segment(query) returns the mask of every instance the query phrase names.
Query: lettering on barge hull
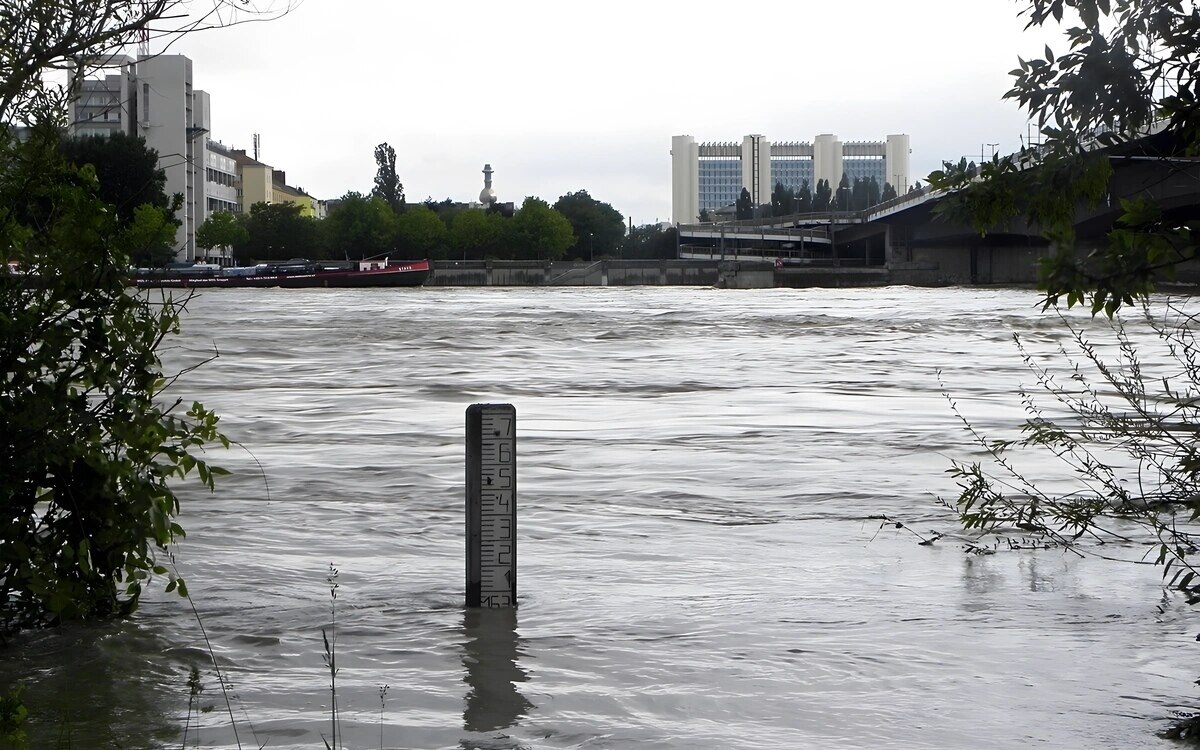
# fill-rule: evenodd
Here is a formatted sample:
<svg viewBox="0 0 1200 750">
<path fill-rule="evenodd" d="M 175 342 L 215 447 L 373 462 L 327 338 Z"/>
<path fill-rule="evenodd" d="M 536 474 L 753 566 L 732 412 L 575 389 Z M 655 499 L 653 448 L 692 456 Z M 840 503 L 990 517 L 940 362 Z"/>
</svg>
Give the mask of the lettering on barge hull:
<svg viewBox="0 0 1200 750">
<path fill-rule="evenodd" d="M 473 404 L 466 410 L 466 607 L 516 607 L 517 566 L 516 515 L 516 408 L 510 404 Z"/>
</svg>

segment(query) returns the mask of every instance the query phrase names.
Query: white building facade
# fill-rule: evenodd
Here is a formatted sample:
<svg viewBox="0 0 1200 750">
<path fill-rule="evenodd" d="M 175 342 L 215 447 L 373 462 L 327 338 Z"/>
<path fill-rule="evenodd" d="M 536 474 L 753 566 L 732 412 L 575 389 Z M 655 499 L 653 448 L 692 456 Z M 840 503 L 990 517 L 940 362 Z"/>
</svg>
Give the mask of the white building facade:
<svg viewBox="0 0 1200 750">
<path fill-rule="evenodd" d="M 175 216 L 181 223 L 176 235 L 176 256 L 179 261 L 198 260 L 194 231 L 209 216 L 207 175 L 208 163 L 207 134 L 210 130 L 209 95 L 192 87 L 192 60 L 182 55 L 159 55 L 136 60 L 126 57 L 111 57 L 93 76 L 80 81 L 68 112 L 68 133 L 73 136 L 106 135 L 119 131 L 144 138 L 147 146 L 158 153 L 159 166 L 166 174 L 166 194 L 183 196 L 183 205 Z"/>
<path fill-rule="evenodd" d="M 238 189 L 238 166 L 231 149 L 216 141 L 206 140 L 205 192 L 206 202 L 205 208 L 206 216 L 219 211 L 238 212 L 240 208 Z"/>
<path fill-rule="evenodd" d="M 909 185 L 910 142 L 907 134 L 888 135 L 885 141 L 843 143 L 833 134 L 817 135 L 812 142 L 771 142 L 762 135 L 746 135 L 741 142 L 696 142 L 692 136 L 682 135 L 672 137 L 672 219 L 675 224 L 697 222 L 701 210 L 712 211 L 734 204 L 745 187 L 755 205 L 769 203 L 776 183 L 797 192 L 805 182 L 812 191 L 819 180 L 825 179 L 835 190 L 844 173 L 852 183 L 856 178 L 875 179 L 881 187 L 888 182 L 901 194 Z"/>
</svg>

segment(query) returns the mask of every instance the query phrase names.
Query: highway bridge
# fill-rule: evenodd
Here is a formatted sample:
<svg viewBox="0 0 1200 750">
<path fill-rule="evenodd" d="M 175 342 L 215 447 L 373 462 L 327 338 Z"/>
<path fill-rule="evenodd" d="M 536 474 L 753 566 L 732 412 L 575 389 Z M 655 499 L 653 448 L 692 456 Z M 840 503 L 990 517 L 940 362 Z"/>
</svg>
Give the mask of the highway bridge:
<svg viewBox="0 0 1200 750">
<path fill-rule="evenodd" d="M 768 260 L 776 264 L 778 285 L 828 285 L 878 283 L 945 284 L 1035 283 L 1038 260 L 1049 252 L 1048 243 L 1039 229 L 1017 218 L 981 237 L 972 227 L 948 222 L 934 216 L 933 209 L 946 194 L 927 187 L 861 211 L 811 213 L 760 219 L 679 225 L 679 254 L 681 258 L 727 260 Z M 1095 207 L 1079 206 L 1075 225 L 1079 248 L 1085 252 L 1105 244 L 1106 235 L 1122 212 L 1120 200 L 1144 195 L 1153 198 L 1171 215 L 1200 219 L 1200 158 L 1180 155 L 1165 134 L 1159 133 L 1107 150 L 1114 171 L 1107 199 Z"/>
</svg>

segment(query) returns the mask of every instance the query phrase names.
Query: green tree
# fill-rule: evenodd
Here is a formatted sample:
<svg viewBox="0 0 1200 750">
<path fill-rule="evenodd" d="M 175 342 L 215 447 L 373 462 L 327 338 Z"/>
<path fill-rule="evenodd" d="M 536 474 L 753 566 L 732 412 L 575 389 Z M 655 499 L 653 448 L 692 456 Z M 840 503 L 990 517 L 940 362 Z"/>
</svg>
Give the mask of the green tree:
<svg viewBox="0 0 1200 750">
<path fill-rule="evenodd" d="M 383 199 L 376 196 L 369 197 L 356 192 L 349 192 L 343 196 L 335 208 L 331 209 L 322 224 L 326 245 L 332 257 L 353 260 L 387 256 L 395 250 L 396 222 L 397 216 Z"/>
<path fill-rule="evenodd" d="M 1096 205 L 1110 197 L 1111 155 L 1135 151 L 1139 157 L 1161 157 L 1167 170 L 1200 152 L 1200 116 L 1197 112 L 1197 62 L 1200 15 L 1194 5 L 1170 0 L 1076 0 L 1072 4 L 1081 24 L 1068 30 L 1068 50 L 1056 56 L 1048 44 L 1042 59 L 1021 60 L 1007 98 L 1026 108 L 1041 127 L 1042 143 L 1012 156 L 995 156 L 980 167 L 980 182 L 972 186 L 969 170 L 949 163 L 929 176 L 931 185 L 951 192 L 939 210 L 944 217 L 972 220 L 980 231 L 988 231 L 1018 217 L 1031 221 L 1050 240 L 1053 252 L 1044 265 L 1041 282 L 1051 302 L 1065 297 L 1069 305 L 1089 301 L 1095 311 L 1111 312 L 1149 293 L 1157 279 L 1170 278 L 1178 265 L 1196 258 L 1197 234 L 1188 211 L 1166 211 L 1146 195 L 1118 197 L 1123 212 L 1103 251 L 1090 257 L 1075 251 L 1074 217 L 1077 205 Z M 1063 17 L 1063 0 L 1032 0 L 1027 11 L 1030 27 Z M 1154 123 L 1154 144 L 1138 142 Z"/>
<path fill-rule="evenodd" d="M 302 215 L 302 206 L 290 203 L 259 203 L 252 206 L 249 215 L 245 218 L 246 242 L 234 246 L 234 257 L 239 264 L 247 264 L 251 262 L 276 261 L 298 258 L 318 259 L 326 256 L 315 219 Z"/>
<path fill-rule="evenodd" d="M 129 252 L 131 263 L 140 268 L 152 268 L 163 267 L 175 259 L 174 243 L 176 238 L 177 222 L 169 217 L 167 212 L 157 206 L 143 205 L 135 209 L 132 222 L 122 230 L 125 237 L 125 246 Z"/>
<path fill-rule="evenodd" d="M 165 171 L 158 167 L 158 154 L 146 146 L 144 138 L 131 136 L 119 132 L 109 136 L 90 136 L 63 139 L 59 146 L 60 153 L 70 162 L 78 166 L 91 165 L 97 177 L 100 198 L 112 206 L 120 229 L 129 230 L 136 224 L 135 237 L 131 246 L 131 261 L 141 267 L 159 267 L 175 259 L 176 231 L 180 223 L 174 216 L 182 204 L 182 196 L 169 197 L 165 192 L 166 178 Z"/>
<path fill-rule="evenodd" d="M 442 221 L 448 230 L 451 226 L 455 218 L 461 213 L 465 211 L 470 210 L 463 204 L 456 202 L 449 198 L 438 201 L 433 200 L 431 196 L 421 203 L 427 208 L 434 212 Z"/>
<path fill-rule="evenodd" d="M 735 204 L 736 220 L 742 220 L 754 218 L 754 207 L 750 193 L 748 189 L 743 187 Z"/>
<path fill-rule="evenodd" d="M 796 207 L 797 213 L 808 213 L 815 210 L 813 206 L 814 200 L 808 181 L 804 180 L 797 194 Z"/>
<path fill-rule="evenodd" d="M 382 199 L 396 213 L 401 213 L 406 209 L 403 185 L 399 179 L 396 169 L 396 157 L 394 148 L 385 142 L 378 145 L 374 153 L 377 166 L 377 171 L 372 195 Z"/>
<path fill-rule="evenodd" d="M 196 235 L 196 245 L 204 249 L 221 248 L 228 248 L 238 245 L 243 245 L 249 241 L 249 233 L 246 227 L 233 212 L 219 211 L 214 213 L 197 228 Z"/>
<path fill-rule="evenodd" d="M 861 177 L 856 177 L 853 182 L 850 193 L 851 197 L 850 202 L 850 208 L 853 210 L 864 210 L 867 206 L 867 181 Z"/>
<path fill-rule="evenodd" d="M 658 223 L 633 227 L 625 241 L 621 252 L 622 258 L 635 259 L 675 259 L 678 253 L 677 242 L 678 233 L 675 227 L 665 229 Z"/>
<path fill-rule="evenodd" d="M 847 211 L 851 209 L 852 195 L 851 184 L 847 175 L 844 172 L 834 196 L 834 204 L 837 211 Z"/>
<path fill-rule="evenodd" d="M 57 131 L 41 128 L 26 144 L 18 144 L 4 131 L 0 140 L 0 246 L 23 268 L 37 268 L 37 277 L 9 276 L 0 281 L 0 365 L 8 375 L 0 385 L 0 576 L 0 631 L 71 619 L 125 614 L 135 608 L 144 583 L 153 573 L 165 573 L 154 553 L 183 533 L 173 519 L 180 508 L 170 480 L 196 471 L 210 487 L 215 472 L 193 453 L 206 442 L 225 442 L 216 429 L 217 418 L 198 404 L 160 403 L 163 376 L 156 351 L 166 335 L 177 332 L 182 301 L 151 299 L 125 291 L 131 246 L 156 230 L 174 231 L 153 206 L 139 212 L 124 231 L 100 194 L 94 169 L 66 164 L 57 151 Z"/>
<path fill-rule="evenodd" d="M 228 9 L 242 16 L 257 12 L 251 3 L 238 3 L 236 8 L 195 8 L 197 18 L 178 13 L 178 0 L 9 0 L 0 7 L 0 254 L 24 271 L 0 275 L 0 460 L 0 631 L 77 619 L 125 614 L 136 607 L 144 585 L 156 575 L 169 575 L 156 555 L 184 533 L 176 521 L 179 508 L 175 481 L 196 474 L 209 488 L 219 471 L 199 457 L 205 445 L 228 443 L 217 429 L 217 417 L 199 404 L 166 398 L 159 346 L 178 331 L 184 299 L 131 294 L 126 287 L 132 252 L 159 239 L 168 222 L 161 206 L 131 202 L 123 219 L 104 195 L 95 165 L 69 163 L 60 151 L 62 115 L 75 81 L 56 82 L 57 74 L 82 61 L 100 60 L 131 45 L 139 31 L 153 29 L 165 45 L 186 30 L 229 21 Z M 22 142 L 15 138 L 9 123 L 34 125 Z M 166 588 L 187 594 L 183 582 L 172 577 Z"/>
<path fill-rule="evenodd" d="M 563 215 L 552 208 L 543 200 L 531 196 L 526 198 L 509 223 L 510 234 L 507 242 L 512 257 L 555 260 L 561 258 L 567 249 L 574 244 L 575 238 L 569 221 Z"/>
<path fill-rule="evenodd" d="M 864 208 L 868 208 L 881 202 L 881 188 L 877 179 L 873 176 L 865 181 L 865 186 L 866 200 Z"/>
<path fill-rule="evenodd" d="M 448 234 L 447 227 L 434 211 L 423 205 L 416 205 L 397 217 L 395 225 L 396 239 L 396 257 L 404 259 L 435 258 L 444 258 L 446 254 L 445 244 Z"/>
<path fill-rule="evenodd" d="M 569 259 L 590 259 L 615 254 L 625 236 L 625 218 L 609 204 L 593 199 L 585 189 L 561 196 L 552 207 L 568 219 L 571 225 L 576 240 L 563 256 Z"/>
<path fill-rule="evenodd" d="M 449 237 L 450 253 L 452 257 L 460 257 L 464 260 L 481 260 L 498 252 L 505 231 L 507 219 L 497 213 L 478 210 L 469 210 L 458 214 L 452 221 Z"/>
<path fill-rule="evenodd" d="M 771 203 L 771 214 L 776 217 L 789 215 L 796 212 L 796 200 L 794 192 L 790 188 L 786 188 L 781 182 L 777 182 L 772 192 Z"/>
<path fill-rule="evenodd" d="M 982 234 L 1018 218 L 1040 229 L 1052 247 L 1039 273 L 1046 306 L 1088 304 L 1093 315 L 1113 316 L 1123 307 L 1142 302 L 1145 323 L 1155 334 L 1135 341 L 1116 319 L 1111 354 L 1072 328 L 1077 356 L 1070 353 L 1060 375 L 1027 353 L 1025 358 L 1049 403 L 1044 405 L 1035 393 L 1021 393 L 1029 415 L 1017 440 L 977 436 L 990 461 L 952 466 L 961 493 L 948 503 L 965 527 L 986 536 L 1005 537 L 1015 527 L 1026 540 L 1066 548 L 1081 554 L 1100 554 L 1098 545 L 1114 539 L 1124 547 L 1145 545 L 1144 556 L 1135 551 L 1131 561 L 1161 564 L 1166 586 L 1190 605 L 1200 603 L 1200 567 L 1195 562 L 1195 522 L 1200 519 L 1200 349 L 1196 344 L 1194 312 L 1174 305 L 1152 306 L 1147 297 L 1155 282 L 1196 257 L 1199 240 L 1194 209 L 1167 211 L 1141 188 L 1131 195 L 1115 195 L 1110 155 L 1135 154 L 1144 165 L 1158 159 L 1165 174 L 1181 173 L 1200 150 L 1200 107 L 1196 93 L 1200 56 L 1200 14 L 1193 4 L 1167 0 L 1030 0 L 1026 12 L 1029 28 L 1060 21 L 1068 9 L 1079 16 L 1067 33 L 1067 51 L 1056 56 L 1048 44 L 1041 59 L 1021 60 L 1007 97 L 1024 107 L 1041 128 L 1042 143 L 1012 156 L 995 156 L 975 170 L 963 160 L 930 174 L 930 186 L 947 192 L 935 210 L 943 217 L 972 223 Z M 1122 207 L 1106 244 L 1088 257 L 1076 250 L 1075 221 L 1079 206 L 1100 206 L 1116 197 Z M 1013 469 L 1021 448 L 1047 451 L 1065 464 L 1079 481 L 1079 491 L 1053 491 Z M 1165 732 L 1167 736 L 1197 740 L 1200 722 L 1194 715 Z M 1138 350 L 1161 343 L 1161 354 L 1144 358 Z"/>
<path fill-rule="evenodd" d="M 832 190 L 827 180 L 822 179 L 817 181 L 816 190 L 813 199 L 813 212 L 824 212 L 830 210 L 832 199 Z"/>
<path fill-rule="evenodd" d="M 63 139 L 59 149 L 68 162 L 80 166 L 92 164 L 98 179 L 100 197 L 115 208 L 119 224 L 127 227 L 133 220 L 136 209 L 146 205 L 156 207 L 166 211 L 172 207 L 172 199 L 165 193 L 166 173 L 158 165 L 158 153 L 146 146 L 145 138 L 118 132 L 108 136 L 87 136 Z M 174 220 L 173 212 L 168 212 L 168 219 Z"/>
<path fill-rule="evenodd" d="M 187 12 L 180 12 L 184 4 L 177 0 L 6 0 L 0 7 L 0 95 L 0 123 L 60 122 L 75 81 L 54 82 L 48 71 L 62 72 L 74 63 L 77 76 L 87 74 L 86 62 L 105 60 L 130 48 L 142 32 L 150 32 L 166 48 L 186 33 L 249 21 L 282 17 L 292 10 L 292 0 L 280 3 L 243 0 L 233 4 L 225 0 L 202 0 L 188 4 Z"/>
<path fill-rule="evenodd" d="M 882 191 L 880 202 L 883 202 L 891 200 L 897 197 L 897 193 L 895 188 L 889 182 L 885 182 Z"/>
<path fill-rule="evenodd" d="M 711 222 L 711 218 L 709 213 L 706 208 L 701 208 L 698 219 L 702 223 L 707 223 Z"/>
</svg>

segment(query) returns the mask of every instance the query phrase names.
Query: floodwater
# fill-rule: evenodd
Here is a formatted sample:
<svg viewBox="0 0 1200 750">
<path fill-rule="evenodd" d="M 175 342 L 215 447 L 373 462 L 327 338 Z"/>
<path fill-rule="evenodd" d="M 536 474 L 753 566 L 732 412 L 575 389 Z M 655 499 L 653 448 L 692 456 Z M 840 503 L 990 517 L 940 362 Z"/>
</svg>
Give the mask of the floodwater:
<svg viewBox="0 0 1200 750">
<path fill-rule="evenodd" d="M 334 634 L 341 743 L 346 748 L 895 748 L 1162 748 L 1154 733 L 1196 696 L 1200 619 L 1180 601 L 1163 598 L 1158 569 L 1047 550 L 969 555 L 954 534 L 930 546 L 876 517 L 901 519 L 919 533 L 955 530 L 936 498 L 955 496 L 949 461 L 980 457 L 942 392 L 987 433 L 1010 431 L 1022 417 L 1017 387 L 1032 382 L 1011 335 L 1049 352 L 1065 335 L 1057 318 L 1039 312 L 1036 292 L 1014 290 L 920 289 L 723 291 L 694 288 L 477 289 L 429 288 L 400 290 L 219 290 L 192 300 L 179 346 L 165 353 L 173 368 L 217 358 L 183 377 L 173 392 L 216 409 L 236 447 L 210 458 L 234 471 L 213 494 L 186 489 L 181 522 L 189 534 L 174 553 L 205 631 L 185 600 L 155 590 L 132 622 L 27 635 L 3 653 L 0 684 L 25 679 L 36 747 L 181 747 L 186 722 L 188 747 L 322 748 L 333 731 L 322 631 Z M 464 409 L 480 402 L 512 402 L 518 413 L 520 607 L 516 612 L 463 610 Z M 204 689 L 189 716 L 187 676 L 194 665 Z M 216 656 L 230 697 L 228 708 L 209 654 Z M 336 566 L 336 600 L 330 597 L 330 565 Z"/>
</svg>

